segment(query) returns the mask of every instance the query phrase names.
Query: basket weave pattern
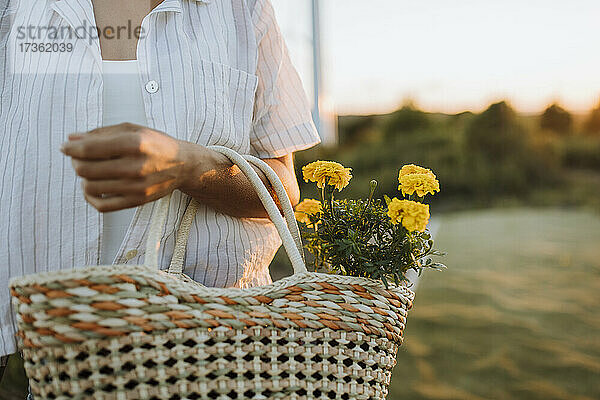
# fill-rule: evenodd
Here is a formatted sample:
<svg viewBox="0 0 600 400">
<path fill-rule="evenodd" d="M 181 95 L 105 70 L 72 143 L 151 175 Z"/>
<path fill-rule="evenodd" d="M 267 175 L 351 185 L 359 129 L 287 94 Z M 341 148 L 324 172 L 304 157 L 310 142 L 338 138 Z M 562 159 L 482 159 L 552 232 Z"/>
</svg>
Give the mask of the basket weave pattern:
<svg viewBox="0 0 600 400">
<path fill-rule="evenodd" d="M 144 266 L 126 268 L 114 266 L 72 271 L 60 280 L 41 279 L 38 275 L 34 284 L 11 287 L 17 311 L 25 360 L 31 367 L 32 391 L 36 397 L 63 399 L 79 398 L 118 399 L 117 393 L 127 393 L 126 399 L 227 398 L 278 398 L 291 396 L 301 398 L 385 398 L 398 347 L 401 343 L 406 314 L 412 303 L 412 292 L 403 286 L 385 289 L 375 282 L 364 279 L 312 273 L 292 276 L 270 285 L 251 289 L 211 289 L 200 286 L 193 288 L 167 273 L 151 274 Z M 122 273 L 109 275 L 108 268 Z"/>
<path fill-rule="evenodd" d="M 414 295 L 404 283 L 385 289 L 380 282 L 362 278 L 307 272 L 302 253 L 302 245 L 290 202 L 276 174 L 263 162 L 250 156 L 241 156 L 229 149 L 216 146 L 215 150 L 229 157 L 253 184 L 281 238 L 294 270 L 294 275 L 265 286 L 246 288 L 207 288 L 182 274 L 187 238 L 199 204 L 191 200 L 177 232 L 173 257 L 167 271 L 158 271 L 158 249 L 171 195 L 160 199 L 148 233 L 144 265 L 109 265 L 32 275 L 11 280 L 10 287 L 19 329 L 19 339 L 32 392 L 36 400 L 59 399 L 135 400 L 234 399 L 385 399 L 405 323 Z M 284 213 L 283 217 L 268 191 L 248 161 L 263 171 L 272 184 Z"/>
</svg>

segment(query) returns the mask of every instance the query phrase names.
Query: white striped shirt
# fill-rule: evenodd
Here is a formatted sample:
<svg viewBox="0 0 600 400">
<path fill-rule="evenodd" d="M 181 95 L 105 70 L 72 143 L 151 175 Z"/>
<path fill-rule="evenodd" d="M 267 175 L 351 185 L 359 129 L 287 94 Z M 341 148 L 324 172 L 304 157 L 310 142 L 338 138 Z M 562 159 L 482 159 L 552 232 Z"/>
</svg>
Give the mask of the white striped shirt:
<svg viewBox="0 0 600 400">
<path fill-rule="evenodd" d="M 89 131 L 102 125 L 102 62 L 98 40 L 85 40 L 75 37 L 62 40 L 73 45 L 72 51 L 22 52 L 19 27 L 94 27 L 95 23 L 91 0 L 17 0 L 0 0 L 0 126 L 1 130 L 0 179 L 0 355 L 15 352 L 14 317 L 9 305 L 8 280 L 15 276 L 98 264 L 101 245 L 102 215 L 86 202 L 69 159 L 58 151 L 69 133 Z M 243 154 L 252 154 L 262 158 L 275 158 L 315 145 L 319 140 L 311 118 L 309 106 L 298 75 L 291 63 L 269 0 L 163 0 L 142 22 L 145 34 L 138 44 L 139 77 L 149 127 L 181 139 L 206 145 L 223 145 Z M 208 286 L 249 286 L 271 283 L 268 266 L 281 242 L 272 224 L 267 219 L 238 219 L 203 206 L 199 211 L 191 230 L 186 257 L 185 273 Z M 143 263 L 145 236 L 153 210 L 153 203 L 138 207 L 115 262 L 137 264 Z M 168 266 L 174 243 L 174 232 L 191 198 L 177 190 L 173 195 L 160 255 L 162 267 Z"/>
</svg>

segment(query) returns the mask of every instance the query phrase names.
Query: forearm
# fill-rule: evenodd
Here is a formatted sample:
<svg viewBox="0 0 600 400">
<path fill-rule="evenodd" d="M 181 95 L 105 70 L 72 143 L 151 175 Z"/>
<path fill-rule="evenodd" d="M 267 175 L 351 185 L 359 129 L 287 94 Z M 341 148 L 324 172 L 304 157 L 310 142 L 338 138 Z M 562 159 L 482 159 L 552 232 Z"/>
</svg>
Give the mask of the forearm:
<svg viewBox="0 0 600 400">
<path fill-rule="evenodd" d="M 179 188 L 183 192 L 191 196 L 200 202 L 222 213 L 241 218 L 264 218 L 268 216 L 254 188 L 238 167 L 233 165 L 227 157 L 205 147 L 196 144 L 188 143 L 184 148 L 184 156 L 186 167 Z M 299 192 L 291 161 L 291 155 L 289 159 L 270 159 L 264 160 L 276 173 L 283 183 L 287 193 L 294 205 L 299 201 Z M 256 167 L 254 168 L 265 185 L 270 186 L 266 176 Z"/>
<path fill-rule="evenodd" d="M 60 150 L 70 157 L 76 173 L 81 177 L 84 194 L 89 203 L 102 213 L 138 206 L 158 199 L 177 189 L 218 211 L 235 217 L 246 218 L 264 218 L 268 216 L 255 190 L 244 174 L 223 155 L 201 145 L 176 139 L 158 131 L 145 127 L 127 123 L 95 129 L 85 134 L 71 134 Z M 282 182 L 291 201 L 295 205 L 299 199 L 299 191 L 294 172 L 292 154 L 283 157 L 264 160 L 275 172 Z M 271 187 L 263 173 L 256 170 L 266 186 Z"/>
</svg>

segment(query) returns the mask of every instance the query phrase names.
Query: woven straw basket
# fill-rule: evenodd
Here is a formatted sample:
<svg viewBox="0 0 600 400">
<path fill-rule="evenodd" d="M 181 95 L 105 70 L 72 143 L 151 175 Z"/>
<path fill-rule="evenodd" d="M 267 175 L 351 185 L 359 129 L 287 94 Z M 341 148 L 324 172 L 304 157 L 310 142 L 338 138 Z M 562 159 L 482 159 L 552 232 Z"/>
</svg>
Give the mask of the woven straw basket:
<svg viewBox="0 0 600 400">
<path fill-rule="evenodd" d="M 170 196 L 159 199 L 148 237 L 145 265 L 109 265 L 33 275 L 11 280 L 10 286 L 19 326 L 19 339 L 32 392 L 36 399 L 162 400 L 191 399 L 382 399 L 386 397 L 398 347 L 401 343 L 407 312 L 411 307 L 414 295 L 404 284 L 386 289 L 378 282 L 368 279 L 307 272 L 301 251 L 302 247 L 292 208 L 281 183 L 273 171 L 262 161 L 250 156 L 241 156 L 226 148 L 215 146 L 214 150 L 223 153 L 235 163 L 254 185 L 280 235 L 294 270 L 293 275 L 266 286 L 243 289 L 206 287 L 181 274 L 187 238 L 197 207 L 194 201 L 190 203 L 178 231 L 174 255 L 168 271 L 159 271 L 157 254 Z M 264 171 L 282 203 L 285 219 L 249 162 Z"/>
</svg>

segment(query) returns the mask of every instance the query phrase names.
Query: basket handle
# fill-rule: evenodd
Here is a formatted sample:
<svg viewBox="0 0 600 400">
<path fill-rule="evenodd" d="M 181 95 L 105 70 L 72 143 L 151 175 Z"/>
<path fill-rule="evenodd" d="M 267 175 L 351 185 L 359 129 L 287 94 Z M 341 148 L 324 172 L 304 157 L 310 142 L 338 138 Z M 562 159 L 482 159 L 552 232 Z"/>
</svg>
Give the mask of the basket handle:
<svg viewBox="0 0 600 400">
<path fill-rule="evenodd" d="M 303 257 L 302 244 L 298 227 L 291 204 L 284 187 L 276 173 L 263 161 L 253 156 L 242 156 L 230 149 L 222 146 L 209 146 L 207 147 L 224 155 L 240 169 L 248 179 L 256 191 L 271 220 L 274 224 L 282 240 L 284 247 L 292 265 L 295 274 L 307 272 Z M 156 213 L 151 222 L 150 230 L 148 235 L 145 260 L 145 265 L 158 269 L 158 250 L 160 243 L 160 237 L 165 221 L 171 194 L 159 199 Z M 176 274 L 182 273 L 184 258 L 189 232 L 200 203 L 192 199 L 185 212 L 177 234 L 174 252 L 168 272 Z M 281 203 L 285 219 L 281 215 L 279 209 L 262 181 L 250 163 L 255 165 L 264 172 L 274 189 Z"/>
</svg>

